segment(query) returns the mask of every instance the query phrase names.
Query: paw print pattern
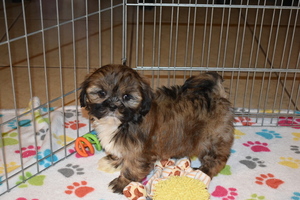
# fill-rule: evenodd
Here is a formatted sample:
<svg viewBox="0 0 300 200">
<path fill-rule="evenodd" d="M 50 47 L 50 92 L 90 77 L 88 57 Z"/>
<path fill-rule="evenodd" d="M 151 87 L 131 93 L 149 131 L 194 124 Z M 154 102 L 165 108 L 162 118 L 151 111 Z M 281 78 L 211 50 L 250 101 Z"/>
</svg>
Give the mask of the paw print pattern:
<svg viewBox="0 0 300 200">
<path fill-rule="evenodd" d="M 256 194 L 252 194 L 250 199 L 246 199 L 249 200 L 265 200 L 265 196 L 259 196 Z"/>
<path fill-rule="evenodd" d="M 292 168 L 296 169 L 300 167 L 300 161 L 299 159 L 295 159 L 291 157 L 286 157 L 288 158 L 284 157 L 280 157 L 281 162 L 280 160 L 279 164 L 290 167 L 291 168 Z"/>
<path fill-rule="evenodd" d="M 6 169 L 8 173 L 15 170 L 16 169 L 20 167 L 20 165 L 19 165 L 15 162 L 11 162 L 7 164 L 6 165 Z M 0 168 L 0 174 L 4 174 L 5 171 L 4 166 L 3 164 Z"/>
<path fill-rule="evenodd" d="M 65 110 L 65 113 L 64 114 L 66 118 L 71 118 L 77 116 L 81 116 L 81 112 L 77 112 L 76 109 L 69 109 Z"/>
<path fill-rule="evenodd" d="M 231 166 L 230 165 L 226 165 L 220 172 L 219 174 L 226 175 L 231 175 L 232 174 L 231 171 Z"/>
<path fill-rule="evenodd" d="M 242 136 L 247 135 L 241 131 L 240 131 L 236 129 L 234 131 L 234 135 L 235 139 L 240 139 Z"/>
<path fill-rule="evenodd" d="M 49 129 L 48 128 L 46 129 L 43 128 L 41 129 L 37 132 L 36 131 L 36 135 L 40 137 L 40 140 L 44 140 Z"/>
<path fill-rule="evenodd" d="M 300 118 L 288 117 L 279 117 L 278 125 L 281 126 L 287 126 L 291 127 L 295 129 L 300 129 Z"/>
<path fill-rule="evenodd" d="M 250 147 L 250 149 L 254 152 L 270 152 L 270 150 L 267 146 L 269 145 L 266 143 L 262 143 L 258 141 L 253 142 L 251 141 L 246 142 L 248 143 L 243 143 L 244 146 L 249 147 Z"/>
<path fill-rule="evenodd" d="M 236 119 L 235 117 L 235 122 L 239 122 L 240 123 L 244 126 L 251 126 L 256 123 L 254 122 L 252 122 L 251 118 L 247 117 L 237 117 Z"/>
<path fill-rule="evenodd" d="M 278 133 L 277 133 L 274 131 L 270 131 L 266 129 L 262 129 L 262 131 L 258 132 L 256 132 L 256 134 L 261 136 L 265 138 L 266 139 L 271 140 L 277 138 L 282 138 L 282 136 Z"/>
<path fill-rule="evenodd" d="M 31 145 L 30 144 L 27 148 L 25 147 L 21 148 L 21 151 L 17 150 L 14 152 L 17 153 L 22 154 L 22 158 L 25 158 L 36 155 L 38 149 L 39 151 L 40 147 L 39 145 L 36 149 L 35 146 Z"/>
<path fill-rule="evenodd" d="M 289 146 L 292 148 L 289 148 L 297 154 L 300 154 L 300 147 L 298 146 L 293 145 Z"/>
<path fill-rule="evenodd" d="M 266 174 L 262 174 L 258 177 L 256 177 L 256 179 L 255 183 L 260 184 L 258 185 L 263 185 L 265 184 L 270 187 L 276 189 L 282 184 L 285 182 L 279 179 L 275 178 L 274 179 L 274 175 L 270 173 Z"/>
<path fill-rule="evenodd" d="M 0 149 L 3 145 L 6 146 L 7 146 L 19 144 L 19 142 L 17 138 L 18 134 L 17 132 L 12 132 L 10 133 L 2 133 L 2 143 L 0 143 Z"/>
<path fill-rule="evenodd" d="M 42 112 L 47 113 L 51 111 L 54 111 L 56 109 L 53 107 L 48 107 L 50 108 L 46 107 L 43 107 L 41 108 Z"/>
<path fill-rule="evenodd" d="M 78 129 L 86 126 L 88 124 L 82 123 L 78 122 L 80 121 L 75 120 L 73 121 L 65 122 L 65 128 L 69 128 L 73 130 L 77 130 Z"/>
<path fill-rule="evenodd" d="M 62 168 L 57 171 L 59 172 L 63 175 L 68 178 L 74 175 L 75 174 L 79 175 L 83 175 L 84 174 L 83 169 L 84 168 L 80 168 L 79 165 L 77 165 L 67 164 L 65 168 Z"/>
<path fill-rule="evenodd" d="M 246 158 L 245 156 L 245 160 L 241 160 L 239 161 L 240 163 L 245 165 L 246 166 L 250 169 L 254 169 L 258 166 L 261 167 L 265 167 L 267 166 L 263 163 L 265 162 L 258 159 L 260 158 L 252 158 L 251 156 L 247 156 Z"/>
<path fill-rule="evenodd" d="M 295 141 L 299 141 L 300 139 L 300 133 L 293 132 L 292 135 L 294 136 L 293 140 Z"/>
<path fill-rule="evenodd" d="M 71 185 L 67 186 L 67 190 L 65 190 L 65 193 L 70 195 L 74 193 L 76 196 L 81 198 L 94 191 L 94 188 L 87 186 L 87 182 L 85 181 L 81 181 L 80 183 L 76 182 L 75 182 Z"/>
<path fill-rule="evenodd" d="M 300 200 L 300 192 L 294 192 L 292 197 L 290 198 L 293 200 Z"/>
<path fill-rule="evenodd" d="M 13 129 L 17 129 L 17 126 L 24 127 L 32 126 L 31 125 L 31 120 L 27 120 L 29 119 L 25 120 L 21 120 L 17 122 L 17 120 L 14 120 L 8 123 L 8 126 Z"/>
<path fill-rule="evenodd" d="M 236 188 L 229 188 L 227 189 L 221 186 L 216 186 L 216 189 L 211 194 L 212 196 L 222 198 L 222 200 L 235 200 L 237 195 L 238 195 L 237 190 Z"/>
<path fill-rule="evenodd" d="M 44 183 L 44 179 L 47 177 L 44 175 L 39 175 L 32 177 L 33 176 L 30 172 L 26 172 L 25 175 L 26 176 L 21 176 L 19 177 L 19 181 L 16 182 L 16 184 L 20 186 L 17 187 L 22 188 L 28 187 L 28 184 L 34 186 L 42 186 Z M 24 183 L 24 181 L 26 181 L 27 179 L 27 182 Z"/>
<path fill-rule="evenodd" d="M 45 151 L 41 152 L 38 153 L 37 157 L 40 161 L 39 160 L 39 165 L 44 166 L 46 168 L 52 165 L 52 163 L 58 161 L 58 157 L 56 155 L 52 154 L 50 149 L 46 149 Z"/>
<path fill-rule="evenodd" d="M 56 143 L 62 146 L 65 146 L 65 142 L 67 144 L 75 140 L 75 139 L 70 137 L 66 135 L 57 135 L 53 133 L 53 137 L 56 139 Z"/>
</svg>

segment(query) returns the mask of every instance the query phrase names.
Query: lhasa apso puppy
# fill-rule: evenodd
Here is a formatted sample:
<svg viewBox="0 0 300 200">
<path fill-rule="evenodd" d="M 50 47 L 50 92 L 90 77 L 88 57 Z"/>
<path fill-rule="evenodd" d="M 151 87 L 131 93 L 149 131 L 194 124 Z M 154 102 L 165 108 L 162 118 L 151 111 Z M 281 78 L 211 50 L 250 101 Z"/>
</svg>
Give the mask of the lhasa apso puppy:
<svg viewBox="0 0 300 200">
<path fill-rule="evenodd" d="M 109 183 L 114 193 L 122 193 L 124 187 L 132 181 L 141 181 L 154 168 L 153 164 L 156 160 L 197 156 L 201 162 L 200 170 L 212 177 L 218 174 L 224 167 L 230 155 L 230 150 L 234 139 L 233 112 L 222 84 L 222 78 L 216 73 L 205 73 L 188 78 L 182 86 L 162 87 L 153 92 L 147 81 L 132 68 L 121 65 L 107 65 L 98 69 L 86 78 L 82 85 L 82 90 L 80 94 L 80 104 L 88 111 L 100 141 L 107 155 L 99 161 L 100 168 L 106 171 L 121 170 L 119 177 Z"/>
</svg>

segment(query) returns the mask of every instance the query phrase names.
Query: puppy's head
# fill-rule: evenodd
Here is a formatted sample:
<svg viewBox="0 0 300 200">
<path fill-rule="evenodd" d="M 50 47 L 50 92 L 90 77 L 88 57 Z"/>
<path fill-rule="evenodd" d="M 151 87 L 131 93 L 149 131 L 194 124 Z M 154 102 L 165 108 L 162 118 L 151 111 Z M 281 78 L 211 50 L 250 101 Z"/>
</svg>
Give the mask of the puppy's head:
<svg viewBox="0 0 300 200">
<path fill-rule="evenodd" d="M 82 88 L 80 95 L 80 99 L 81 107 L 85 107 L 89 112 L 90 115 L 99 119 L 108 116 L 112 116 L 118 118 L 122 123 L 131 121 L 137 123 L 141 121 L 142 117 L 147 114 L 150 109 L 153 97 L 153 93 L 148 83 L 134 70 L 126 66 L 120 65 L 107 65 L 100 68 L 87 77 L 85 81 L 81 84 Z"/>
</svg>

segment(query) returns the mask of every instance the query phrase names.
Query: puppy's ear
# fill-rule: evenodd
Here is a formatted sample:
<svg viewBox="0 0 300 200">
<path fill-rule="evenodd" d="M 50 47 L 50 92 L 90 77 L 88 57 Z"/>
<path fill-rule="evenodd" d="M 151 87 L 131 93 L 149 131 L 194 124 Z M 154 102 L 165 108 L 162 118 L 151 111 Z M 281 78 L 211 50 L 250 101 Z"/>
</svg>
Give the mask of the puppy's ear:
<svg viewBox="0 0 300 200">
<path fill-rule="evenodd" d="M 87 93 L 86 95 L 87 84 L 88 85 L 86 81 L 84 81 L 81 85 L 81 90 L 79 98 L 80 98 L 80 103 L 81 107 L 86 107 L 87 105 L 86 100 L 87 102 L 87 95 L 86 97 Z"/>
<path fill-rule="evenodd" d="M 86 107 L 86 91 L 85 90 L 81 90 L 80 97 L 80 103 L 81 107 Z"/>
<path fill-rule="evenodd" d="M 154 97 L 154 95 L 150 86 L 147 82 L 143 80 L 142 83 L 142 91 L 143 99 L 141 108 L 140 113 L 143 116 L 145 116 L 149 111 L 151 107 L 152 101 Z"/>
</svg>

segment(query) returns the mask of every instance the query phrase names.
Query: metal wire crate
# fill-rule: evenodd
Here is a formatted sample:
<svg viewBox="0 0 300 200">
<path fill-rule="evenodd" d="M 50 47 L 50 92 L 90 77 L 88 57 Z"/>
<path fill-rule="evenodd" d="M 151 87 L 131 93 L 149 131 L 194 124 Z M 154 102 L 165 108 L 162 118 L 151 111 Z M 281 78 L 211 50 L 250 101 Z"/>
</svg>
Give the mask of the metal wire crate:
<svg viewBox="0 0 300 200">
<path fill-rule="evenodd" d="M 3 0 L 1 5 L 0 42 L 1 68 L 0 109 L 11 109 L 15 111 L 14 117 L 6 121 L 0 120 L 0 130 L 25 115 L 30 115 L 35 119 L 35 111 L 42 108 L 47 110 L 45 116 L 51 117 L 52 108 L 61 107 L 64 112 L 68 104 L 76 106 L 76 113 L 80 109 L 77 101 L 79 87 L 86 74 L 96 68 L 109 63 L 123 63 L 134 68 L 149 78 L 153 88 L 164 85 L 182 84 L 187 77 L 206 71 L 217 71 L 222 75 L 238 119 L 242 121 L 252 119 L 256 126 L 278 126 L 279 119 L 283 117 L 292 126 L 298 123 L 295 119 L 299 116 L 300 73 L 300 38 L 299 1 L 275 0 L 235 1 L 183 0 L 139 0 L 83 1 L 35 0 L 13 3 Z M 39 168 L 37 163 L 52 156 L 56 153 L 62 152 L 62 159 L 70 155 L 66 148 L 73 145 L 74 141 L 64 142 L 64 146 L 58 149 L 51 149 L 51 153 L 43 158 L 38 158 L 29 166 L 21 166 L 20 170 L 12 174 L 8 172 L 6 160 L 7 156 L 4 143 L 5 139 L 2 134 L 0 137 L 2 153 L 1 158 L 2 176 L 1 183 L 6 185 L 6 192 L 20 184 L 11 185 L 7 180 L 22 174 L 29 168 L 36 168 L 36 175 L 44 170 Z M 27 106 L 28 101 L 37 95 L 41 102 L 39 106 L 22 113 L 18 112 Z M 15 131 L 21 141 L 21 125 L 17 123 Z M 33 125 L 34 132 L 38 129 Z M 77 131 L 77 136 L 83 135 Z"/>
</svg>

